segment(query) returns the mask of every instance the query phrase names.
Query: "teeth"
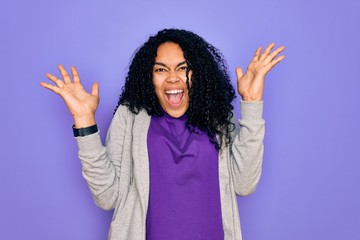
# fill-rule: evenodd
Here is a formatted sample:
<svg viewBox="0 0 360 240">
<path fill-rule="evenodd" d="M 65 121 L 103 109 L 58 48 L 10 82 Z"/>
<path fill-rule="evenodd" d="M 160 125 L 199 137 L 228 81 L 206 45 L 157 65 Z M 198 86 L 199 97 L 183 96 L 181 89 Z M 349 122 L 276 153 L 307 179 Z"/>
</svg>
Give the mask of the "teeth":
<svg viewBox="0 0 360 240">
<path fill-rule="evenodd" d="M 182 90 L 169 90 L 165 92 L 167 93 L 165 94 L 176 94 L 181 93 L 184 91 Z"/>
</svg>

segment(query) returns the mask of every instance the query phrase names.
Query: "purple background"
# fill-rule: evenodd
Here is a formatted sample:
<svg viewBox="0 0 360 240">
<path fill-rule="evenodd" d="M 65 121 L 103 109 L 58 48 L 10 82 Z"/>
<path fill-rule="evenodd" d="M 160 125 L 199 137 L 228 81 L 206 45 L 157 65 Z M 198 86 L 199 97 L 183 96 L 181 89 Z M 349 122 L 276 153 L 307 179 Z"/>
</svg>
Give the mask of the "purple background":
<svg viewBox="0 0 360 240">
<path fill-rule="evenodd" d="M 287 58 L 267 76 L 264 99 L 266 128 L 264 166 L 262 178 L 256 192 L 249 197 L 238 198 L 244 240 L 315 240 L 360 239 L 360 151 L 360 109 L 358 97 L 360 86 L 360 46 L 360 3 L 356 0 L 333 1 L 317 0 L 291 1 L 287 0 L 211 1 L 101 1 L 75 0 L 53 1 L 37 0 L 29 1 L 9 0 L 0 2 L 0 84 L 1 124 L 2 130 L 0 180 L 0 239 L 19 239 L 90 240 L 106 239 L 112 213 L 96 208 L 81 172 L 81 164 L 77 157 L 77 146 L 72 136 L 71 126 L 73 122 L 62 100 L 58 96 L 38 86 L 40 81 L 46 81 L 45 72 L 58 73 L 56 66 L 59 62 L 68 68 L 72 65 L 76 65 L 88 90 L 94 81 L 98 81 L 101 89 L 101 102 L 97 114 L 97 121 L 104 137 L 117 101 L 129 61 L 135 49 L 152 34 L 165 27 L 185 28 L 196 32 L 221 50 L 226 58 L 235 84 L 235 66 L 246 67 L 257 47 L 273 41 L 288 48 L 284 51 Z"/>
</svg>

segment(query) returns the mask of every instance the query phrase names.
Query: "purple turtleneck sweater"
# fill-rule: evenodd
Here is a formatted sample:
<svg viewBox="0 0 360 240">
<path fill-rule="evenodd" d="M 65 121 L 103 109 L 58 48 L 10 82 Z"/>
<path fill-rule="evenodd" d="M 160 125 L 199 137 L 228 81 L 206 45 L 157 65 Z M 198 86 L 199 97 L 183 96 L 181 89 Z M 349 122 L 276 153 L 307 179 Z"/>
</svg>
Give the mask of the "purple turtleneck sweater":
<svg viewBox="0 0 360 240">
<path fill-rule="evenodd" d="M 208 136 L 205 132 L 195 133 L 190 132 L 186 127 L 187 116 L 185 115 L 179 118 L 174 118 L 165 113 L 163 117 L 152 117 L 147 140 L 149 157 L 150 175 L 150 188 L 149 203 L 146 222 L 146 240 L 223 240 L 224 236 L 222 223 L 218 168 L 218 152 L 210 141 Z"/>
</svg>

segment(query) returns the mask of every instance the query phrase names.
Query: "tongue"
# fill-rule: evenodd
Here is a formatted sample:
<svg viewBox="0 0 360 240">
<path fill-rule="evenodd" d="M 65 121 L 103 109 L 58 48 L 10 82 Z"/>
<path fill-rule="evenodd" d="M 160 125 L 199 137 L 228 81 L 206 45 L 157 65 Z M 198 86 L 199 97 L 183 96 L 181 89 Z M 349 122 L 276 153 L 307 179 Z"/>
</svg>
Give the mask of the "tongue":
<svg viewBox="0 0 360 240">
<path fill-rule="evenodd" d="M 168 98 L 171 105 L 176 105 L 180 103 L 182 97 L 182 93 L 178 94 L 168 94 Z"/>
</svg>

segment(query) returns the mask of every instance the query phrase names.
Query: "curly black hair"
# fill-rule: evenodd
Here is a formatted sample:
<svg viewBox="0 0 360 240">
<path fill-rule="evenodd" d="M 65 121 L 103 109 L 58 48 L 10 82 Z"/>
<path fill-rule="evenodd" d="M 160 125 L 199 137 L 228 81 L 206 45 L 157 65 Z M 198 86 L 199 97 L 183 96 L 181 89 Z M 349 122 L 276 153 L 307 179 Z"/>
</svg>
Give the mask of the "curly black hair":
<svg viewBox="0 0 360 240">
<path fill-rule="evenodd" d="M 207 133 L 211 142 L 215 145 L 216 149 L 220 149 L 223 141 L 224 136 L 226 146 L 231 142 L 230 132 L 234 130 L 235 126 L 231 122 L 233 106 L 231 104 L 235 97 L 235 92 L 230 80 L 226 65 L 222 55 L 217 49 L 202 38 L 194 33 L 186 30 L 172 29 L 165 29 L 160 31 L 155 35 L 150 37 L 135 53 L 131 62 L 126 80 L 115 111 L 121 105 L 127 106 L 132 113 L 137 114 L 144 108 L 150 116 L 163 116 L 163 111 L 157 98 L 152 81 L 152 70 L 154 65 L 158 47 L 163 43 L 170 42 L 178 44 L 181 48 L 188 64 L 187 77 L 187 84 L 189 91 L 189 107 L 186 113 L 188 117 L 186 125 L 192 131 L 196 132 L 198 129 Z M 191 80 L 191 87 L 189 84 L 188 71 L 192 71 Z M 216 141 L 216 134 L 220 135 L 219 142 Z"/>
</svg>

